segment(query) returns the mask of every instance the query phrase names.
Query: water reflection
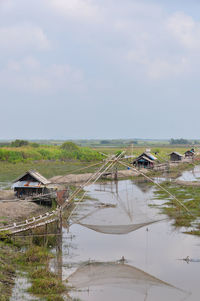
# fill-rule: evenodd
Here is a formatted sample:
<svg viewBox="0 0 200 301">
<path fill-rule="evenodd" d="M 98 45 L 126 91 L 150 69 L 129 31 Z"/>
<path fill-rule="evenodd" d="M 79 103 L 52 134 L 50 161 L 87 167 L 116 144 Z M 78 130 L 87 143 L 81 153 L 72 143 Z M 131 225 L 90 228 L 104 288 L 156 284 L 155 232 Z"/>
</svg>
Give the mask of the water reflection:
<svg viewBox="0 0 200 301">
<path fill-rule="evenodd" d="M 130 265 L 119 262 L 123 260 L 121 260 L 117 262 L 91 262 L 81 265 L 68 279 L 69 283 L 77 289 L 87 288 L 99 286 L 118 286 L 137 291 L 144 293 L 152 286 L 165 286 L 176 289 L 169 284 L 141 270 Z"/>
<path fill-rule="evenodd" d="M 81 282 L 81 291 L 74 291 L 69 294 L 74 298 L 80 298 L 81 300 L 94 301 L 107 300 L 122 301 L 142 300 L 157 301 L 180 300 L 197 301 L 200 292 L 199 285 L 200 270 L 198 264 L 188 265 L 183 261 L 178 260 L 178 258 L 184 258 L 189 255 L 192 258 L 198 258 L 199 250 L 199 238 L 183 234 L 179 231 L 173 232 L 172 224 L 168 219 L 163 221 L 146 226 L 135 231 L 119 235 L 109 234 L 105 235 L 92 229 L 84 227 L 79 224 L 73 224 L 69 230 L 63 228 L 62 263 L 63 266 L 62 271 L 63 279 L 69 279 L 73 284 Z M 127 212 L 131 213 L 136 221 L 146 218 L 150 218 L 156 220 L 163 218 L 157 209 L 149 208 L 148 204 L 152 203 L 154 187 L 148 185 L 148 189 L 141 190 L 134 182 L 128 180 L 124 181 L 120 181 L 117 188 L 109 182 L 105 184 L 96 184 L 87 188 L 90 197 L 97 200 L 88 200 L 80 205 L 74 215 L 74 220 L 83 218 L 80 223 L 94 224 L 103 226 L 128 225 L 132 224 L 130 217 Z M 122 266 L 141 271 L 148 277 L 137 286 L 141 289 L 138 290 L 134 280 L 128 281 L 123 281 L 127 276 L 125 271 L 124 278 L 116 270 L 110 274 L 110 267 L 115 268 L 114 262 L 123 256 L 129 263 Z M 168 285 L 148 285 L 149 276 Z M 106 204 L 112 204 L 116 206 L 109 208 L 98 209 L 99 202 Z M 171 288 L 168 284 L 181 289 L 185 289 L 187 293 L 177 290 Z M 68 245 L 69 240 L 65 239 L 66 235 L 71 235 L 70 246 Z M 88 266 L 82 264 L 85 262 L 91 262 Z M 105 269 L 102 270 L 102 265 L 97 263 L 103 263 Z M 80 273 L 84 276 L 79 279 Z M 117 264 L 116 269 L 121 266 Z M 149 289 L 146 293 L 147 286 Z"/>
<path fill-rule="evenodd" d="M 148 185 L 148 189 L 142 189 L 134 182 L 130 180 L 120 181 L 117 186 L 113 181 L 102 184 L 97 184 L 87 187 L 90 198 L 82 203 L 73 214 L 73 222 L 78 221 L 69 227 L 66 221 L 57 226 L 54 240 L 49 238 L 54 249 L 55 257 L 50 264 L 51 269 L 58 274 L 63 281 L 68 280 L 68 284 L 74 285 L 75 289 L 69 292 L 70 296 L 66 295 L 66 300 L 99 301 L 105 300 L 114 301 L 126 301 L 139 300 L 158 301 L 179 300 L 198 301 L 200 292 L 199 283 L 200 274 L 199 263 L 194 261 L 189 264 L 179 258 L 199 258 L 199 251 L 200 241 L 198 237 L 183 234 L 177 230 L 173 231 L 172 223 L 168 220 L 163 220 L 159 222 L 150 224 L 148 220 L 155 221 L 165 218 L 157 209 L 148 207 L 154 196 L 154 188 Z M 97 226 L 112 228 L 120 225 L 121 235 L 108 231 L 106 235 L 94 229 L 95 224 Z M 20 297 L 13 296 L 11 300 L 31 300 L 22 290 Z M 129 227 L 138 224 L 142 221 L 143 226 L 134 231 L 123 231 Z M 93 229 L 84 225 L 94 226 Z M 124 263 L 118 260 L 124 258 Z M 43 243 L 50 244 L 43 239 Z M 23 282 L 19 284 L 22 288 Z"/>
<path fill-rule="evenodd" d="M 179 176 L 178 180 L 185 181 L 200 181 L 200 165 L 195 166 L 192 170 L 186 171 L 184 171 L 180 177 Z"/>
</svg>

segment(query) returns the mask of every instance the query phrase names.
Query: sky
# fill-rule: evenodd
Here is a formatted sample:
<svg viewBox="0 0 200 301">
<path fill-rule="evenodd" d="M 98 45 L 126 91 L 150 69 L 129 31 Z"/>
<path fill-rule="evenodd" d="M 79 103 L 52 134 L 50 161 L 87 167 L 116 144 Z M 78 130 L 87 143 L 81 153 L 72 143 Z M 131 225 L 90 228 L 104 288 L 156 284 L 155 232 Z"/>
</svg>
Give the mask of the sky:
<svg viewBox="0 0 200 301">
<path fill-rule="evenodd" d="M 148 138 L 156 139 L 182 138 L 200 139 L 200 133 L 198 124 L 200 111 L 200 0 L 48 0 L 0 0 L 0 139 L 88 139 Z"/>
</svg>

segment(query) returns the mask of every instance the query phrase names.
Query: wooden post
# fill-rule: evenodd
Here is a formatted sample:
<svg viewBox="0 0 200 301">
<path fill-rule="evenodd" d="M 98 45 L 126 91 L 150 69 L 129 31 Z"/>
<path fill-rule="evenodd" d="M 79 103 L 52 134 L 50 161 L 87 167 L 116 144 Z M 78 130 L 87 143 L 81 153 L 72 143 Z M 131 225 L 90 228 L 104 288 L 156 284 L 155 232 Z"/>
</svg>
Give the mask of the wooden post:
<svg viewBox="0 0 200 301">
<path fill-rule="evenodd" d="M 62 281 L 62 209 L 60 209 L 60 213 L 59 218 L 57 222 L 57 242 L 56 246 L 57 260 L 57 274 L 61 281 Z"/>
<path fill-rule="evenodd" d="M 117 168 L 115 169 L 114 180 L 117 181 L 118 179 L 118 169 Z"/>
<path fill-rule="evenodd" d="M 44 235 L 45 233 L 44 237 L 44 241 L 45 247 L 47 247 L 48 241 L 48 235 L 47 237 L 48 231 L 48 224 L 45 224 L 45 231 Z"/>
</svg>

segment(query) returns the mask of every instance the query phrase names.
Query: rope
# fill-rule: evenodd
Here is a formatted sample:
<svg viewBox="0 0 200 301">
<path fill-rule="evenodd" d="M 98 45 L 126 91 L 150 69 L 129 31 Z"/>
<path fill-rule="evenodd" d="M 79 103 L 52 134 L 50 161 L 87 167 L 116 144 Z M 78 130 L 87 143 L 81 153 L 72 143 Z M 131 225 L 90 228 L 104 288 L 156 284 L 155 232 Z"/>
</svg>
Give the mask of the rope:
<svg viewBox="0 0 200 301">
<path fill-rule="evenodd" d="M 100 177 L 101 177 L 103 173 L 109 169 L 110 167 L 115 165 L 123 154 L 122 152 L 119 156 L 114 159 L 113 156 L 107 161 L 106 162 L 101 169 L 102 169 L 109 163 L 110 163 L 99 175 L 98 172 L 100 171 L 96 172 L 95 176 L 96 175 L 98 175 L 95 179 L 91 184 L 95 184 Z M 74 211 L 83 199 L 87 192 L 85 191 L 81 198 L 80 198 L 78 202 L 70 214 L 68 218 L 69 220 L 72 215 Z M 80 188 L 71 196 L 70 200 L 72 200 L 76 194 L 80 192 L 81 188 Z M 92 179 L 94 177 L 90 177 L 92 178 L 90 179 L 86 182 L 88 184 Z M 85 185 L 82 185 L 83 187 L 87 184 L 83 184 Z"/>
<path fill-rule="evenodd" d="M 70 173 L 73 173 L 77 171 L 81 171 L 89 168 L 92 167 L 102 164 L 102 161 L 100 162 L 86 166 L 86 167 L 74 169 L 69 171 L 68 170 L 66 175 Z M 57 178 L 57 180 L 63 177 L 64 176 L 61 176 Z"/>
<path fill-rule="evenodd" d="M 66 205 L 66 203 L 71 201 L 75 196 L 77 194 L 83 189 L 83 187 L 87 185 L 93 178 L 94 177 L 97 175 L 98 175 L 99 171 L 100 173 L 102 169 L 106 166 L 109 161 L 110 160 L 107 160 L 104 165 L 100 167 L 98 171 L 95 172 L 97 173 L 92 174 L 89 178 L 84 184 L 80 185 L 78 189 L 74 191 L 68 200 L 65 200 L 67 201 L 63 204 L 63 208 L 61 209 L 64 209 Z"/>
<path fill-rule="evenodd" d="M 151 182 L 156 185 L 161 189 L 171 196 L 180 206 L 184 208 L 186 212 L 190 215 L 193 215 L 187 207 L 182 203 L 172 194 L 166 189 L 163 187 L 158 183 L 154 182 L 154 180 L 149 177 L 143 173 L 144 172 L 139 171 L 131 166 L 121 161 L 119 161 L 120 164 L 133 170 L 134 171 L 135 171 L 139 173 Z"/>
</svg>

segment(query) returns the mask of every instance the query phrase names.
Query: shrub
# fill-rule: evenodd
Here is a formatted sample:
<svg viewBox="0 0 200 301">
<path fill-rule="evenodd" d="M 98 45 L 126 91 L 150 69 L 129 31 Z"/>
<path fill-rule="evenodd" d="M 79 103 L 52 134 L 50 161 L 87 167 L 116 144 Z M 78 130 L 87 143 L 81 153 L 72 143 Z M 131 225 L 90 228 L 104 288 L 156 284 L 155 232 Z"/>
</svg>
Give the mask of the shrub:
<svg viewBox="0 0 200 301">
<path fill-rule="evenodd" d="M 19 147 L 26 146 L 30 143 L 28 141 L 24 140 L 16 139 L 15 141 L 11 142 L 11 146 L 14 147 Z"/>
<path fill-rule="evenodd" d="M 78 145 L 75 144 L 75 143 L 68 141 L 69 142 L 64 142 L 61 146 L 61 148 L 67 151 L 78 151 L 79 149 Z"/>
</svg>

